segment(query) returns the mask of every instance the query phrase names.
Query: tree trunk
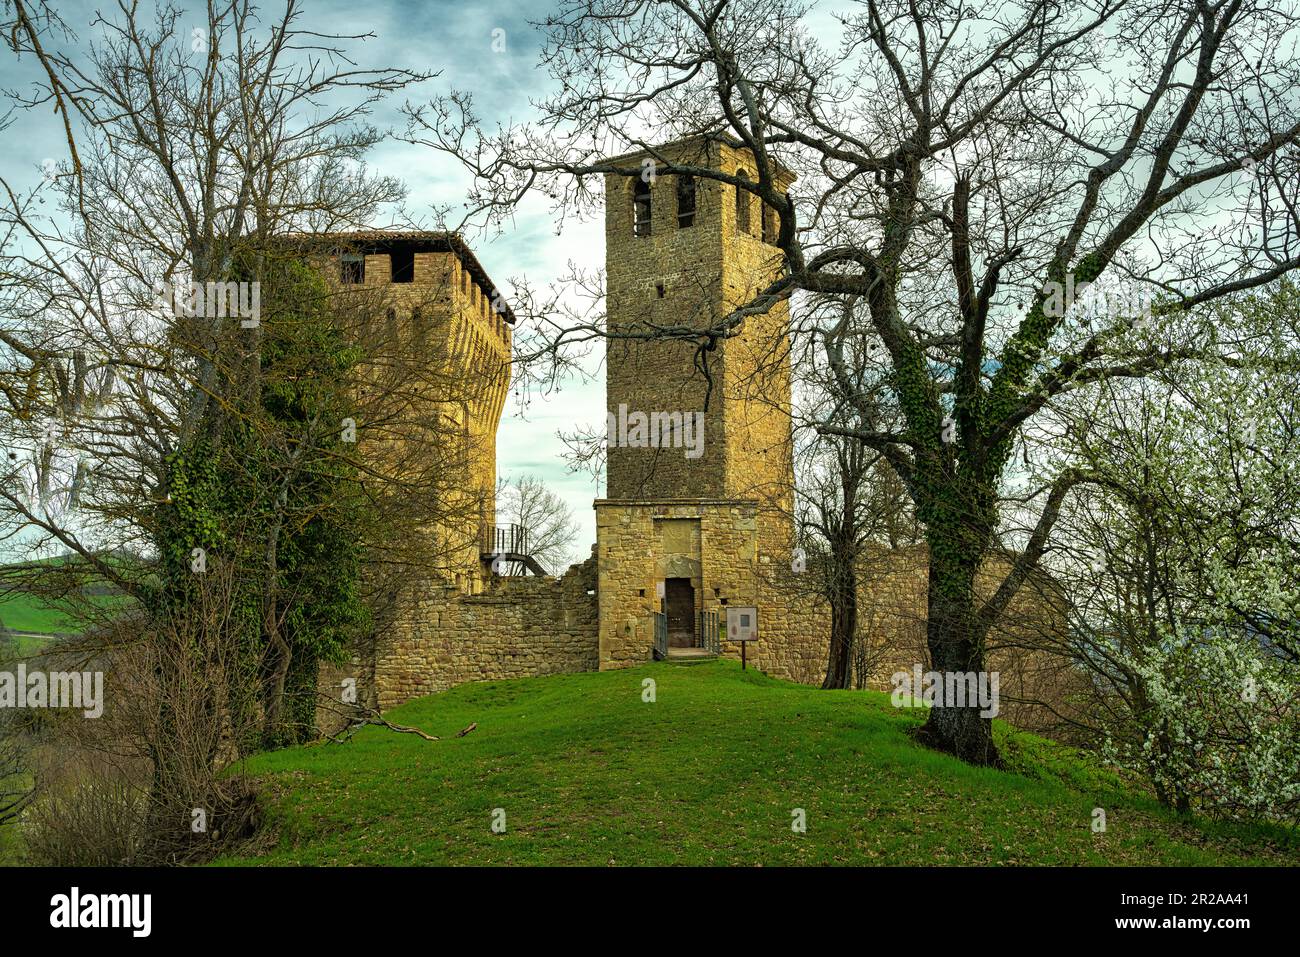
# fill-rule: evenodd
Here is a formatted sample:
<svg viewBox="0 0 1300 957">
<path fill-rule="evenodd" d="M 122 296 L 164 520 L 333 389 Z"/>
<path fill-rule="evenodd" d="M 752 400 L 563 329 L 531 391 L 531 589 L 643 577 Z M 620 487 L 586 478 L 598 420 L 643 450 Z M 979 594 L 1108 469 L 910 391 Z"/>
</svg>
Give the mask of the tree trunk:
<svg viewBox="0 0 1300 957">
<path fill-rule="evenodd" d="M 956 672 L 974 672 L 978 677 L 984 673 L 983 636 L 974 628 L 975 608 L 974 582 L 980 559 L 965 551 L 953 549 L 953 542 L 930 542 L 928 602 L 927 643 L 931 659 L 930 670 L 944 675 Z M 957 707 L 946 703 L 931 708 L 920 738 L 928 745 L 974 765 L 1002 766 L 993 740 L 992 719 L 981 715 L 978 703 Z"/>
<path fill-rule="evenodd" d="M 830 599 L 831 613 L 831 631 L 827 669 L 822 689 L 847 689 L 851 687 L 853 649 L 857 628 L 857 596 L 856 551 L 852 541 L 841 541 L 833 542 L 828 573 L 831 577 Z"/>
</svg>

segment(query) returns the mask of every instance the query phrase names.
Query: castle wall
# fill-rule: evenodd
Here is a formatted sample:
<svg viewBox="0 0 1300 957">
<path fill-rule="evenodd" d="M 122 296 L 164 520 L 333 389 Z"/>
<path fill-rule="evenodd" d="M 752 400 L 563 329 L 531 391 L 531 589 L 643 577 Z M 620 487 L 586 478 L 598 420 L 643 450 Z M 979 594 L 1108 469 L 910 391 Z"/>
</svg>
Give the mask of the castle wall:
<svg viewBox="0 0 1300 957">
<path fill-rule="evenodd" d="M 653 660 L 653 613 L 661 608 L 656 585 L 669 577 L 689 578 L 696 593 L 696 611 L 714 611 L 724 618 L 727 606 L 754 605 L 759 609 L 759 640 L 745 649 L 749 665 L 777 678 L 817 685 L 825 678 L 831 625 L 830 607 L 821 593 L 815 567 L 796 573 L 785 551 L 768 552 L 763 546 L 763 512 L 754 502 L 739 500 L 653 502 L 604 500 L 597 502 L 598 596 L 601 623 L 599 665 L 602 670 L 633 666 Z M 900 549 L 871 549 L 861 562 L 858 604 L 858 634 L 854 666 L 868 688 L 887 691 L 896 672 L 930 667 L 926 635 L 928 570 L 925 546 Z M 1025 728 L 1050 724 L 1051 713 L 1027 699 L 1060 702 L 1079 682 L 1064 658 L 1025 649 L 1030 640 L 1063 633 L 1064 599 L 1053 590 L 1044 593 L 1031 582 L 1025 586 L 989 639 L 987 668 L 1002 675 L 1003 716 Z M 977 581 L 980 593 L 989 596 L 1008 571 L 1007 560 L 993 559 Z M 740 645 L 723 640 L 721 657 L 740 659 Z"/>
<path fill-rule="evenodd" d="M 747 648 L 748 665 L 775 677 L 817 686 L 824 679 L 830 631 L 830 608 L 818 592 L 815 569 L 796 574 L 788 565 L 761 561 L 753 502 L 597 502 L 601 551 L 560 578 L 510 578 L 478 596 L 434 586 L 414 589 L 399 604 L 403 611 L 371 649 L 341 666 L 323 667 L 318 688 L 325 698 L 338 701 L 343 678 L 355 680 L 359 702 L 384 709 L 467 682 L 630 667 L 653 659 L 652 613 L 659 608 L 655 583 L 667 577 L 690 577 L 701 609 L 725 614 L 726 605 L 757 605 L 761 638 Z M 925 635 L 927 572 L 924 546 L 897 550 L 875 549 L 863 559 L 854 673 L 866 674 L 866 687 L 889 692 L 893 673 L 930 665 Z M 1002 717 L 1025 729 L 1051 726 L 1054 716 L 1034 699 L 1062 706 L 1081 680 L 1065 659 L 1022 647 L 1028 639 L 1063 633 L 1063 597 L 1044 593 L 1029 584 L 1014 601 L 1004 621 L 989 638 L 988 669 L 1001 673 Z M 1008 569 L 999 559 L 980 578 L 980 591 L 988 594 Z M 339 709 L 324 706 L 318 719 L 323 731 L 337 731 Z M 738 661 L 741 647 L 724 640 L 721 655 Z M 601 631 L 601 617 L 618 625 Z"/>
<path fill-rule="evenodd" d="M 588 671 L 598 669 L 596 596 L 587 594 L 596 587 L 595 561 L 590 560 L 572 567 L 561 577 L 526 577 L 499 579 L 497 585 L 478 595 L 466 595 L 453 588 L 427 584 L 412 588 L 398 601 L 398 618 L 378 636 L 373 648 L 358 651 L 347 664 L 323 668 L 318 687 L 325 697 L 338 700 L 344 678 L 355 679 L 358 703 L 385 710 L 417 697 L 443 691 L 466 682 Z M 322 708 L 317 722 L 329 730 L 331 709 Z"/>
</svg>

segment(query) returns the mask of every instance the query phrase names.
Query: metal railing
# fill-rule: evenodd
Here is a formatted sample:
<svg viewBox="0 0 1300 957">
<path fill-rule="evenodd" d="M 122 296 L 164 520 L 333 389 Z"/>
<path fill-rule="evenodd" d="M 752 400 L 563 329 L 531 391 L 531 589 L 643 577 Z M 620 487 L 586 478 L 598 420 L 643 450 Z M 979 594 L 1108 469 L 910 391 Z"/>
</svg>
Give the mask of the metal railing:
<svg viewBox="0 0 1300 957">
<path fill-rule="evenodd" d="M 697 646 L 702 648 L 714 654 L 720 654 L 719 625 L 719 614 L 715 611 L 703 611 L 699 611 L 699 623 L 697 639 Z"/>
<path fill-rule="evenodd" d="M 656 659 L 661 660 L 667 658 L 668 646 L 667 614 L 660 612 L 653 612 L 654 641 L 654 655 Z"/>
<path fill-rule="evenodd" d="M 486 554 L 514 554 L 525 555 L 529 554 L 528 546 L 529 530 L 524 526 L 517 524 L 511 524 L 507 526 L 485 526 L 482 531 L 481 551 Z"/>
</svg>

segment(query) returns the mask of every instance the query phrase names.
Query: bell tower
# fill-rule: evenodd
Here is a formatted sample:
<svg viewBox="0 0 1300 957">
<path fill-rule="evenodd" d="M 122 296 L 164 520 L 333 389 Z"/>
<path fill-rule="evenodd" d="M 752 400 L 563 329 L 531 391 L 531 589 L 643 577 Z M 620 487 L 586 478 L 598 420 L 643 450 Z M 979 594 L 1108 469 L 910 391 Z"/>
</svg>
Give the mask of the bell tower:
<svg viewBox="0 0 1300 957">
<path fill-rule="evenodd" d="M 607 315 L 612 336 L 607 347 L 607 408 L 617 432 L 609 437 L 607 494 L 610 499 L 651 499 L 751 497 L 758 491 L 779 500 L 791 484 L 788 304 L 784 301 L 765 314 L 747 318 L 738 336 L 709 341 L 618 338 L 661 329 L 704 329 L 777 278 L 782 263 L 775 245 L 776 215 L 749 192 L 708 179 L 658 173 L 656 159 L 648 154 L 630 154 L 615 162 L 643 169 L 641 177 L 606 176 Z M 719 140 L 702 138 L 670 144 L 655 151 L 670 163 L 724 170 L 744 178 L 756 176 L 750 154 Z M 651 444 L 677 422 L 679 412 L 691 443 Z M 636 431 L 638 411 L 647 418 L 645 445 Z M 794 176 L 785 173 L 778 188 L 787 189 Z M 702 437 L 689 431 L 692 422 L 703 424 Z"/>
<path fill-rule="evenodd" d="M 700 647 L 702 612 L 721 613 L 725 604 L 755 604 L 759 564 L 789 561 L 793 499 L 790 403 L 789 306 L 783 301 L 764 314 L 747 317 L 735 335 L 710 341 L 706 337 L 665 338 L 663 332 L 708 329 L 771 283 L 780 273 L 783 258 L 775 245 L 776 215 L 749 191 L 704 177 L 666 172 L 678 166 L 720 170 L 743 179 L 757 178 L 750 152 L 722 139 L 697 137 L 614 159 L 619 168 L 640 168 L 641 176 L 606 175 L 607 439 L 607 498 L 596 502 L 600 575 L 601 667 L 615 667 L 647 660 L 655 646 L 654 615 L 666 615 L 671 645 Z M 781 169 L 777 189 L 786 190 L 795 177 Z"/>
</svg>

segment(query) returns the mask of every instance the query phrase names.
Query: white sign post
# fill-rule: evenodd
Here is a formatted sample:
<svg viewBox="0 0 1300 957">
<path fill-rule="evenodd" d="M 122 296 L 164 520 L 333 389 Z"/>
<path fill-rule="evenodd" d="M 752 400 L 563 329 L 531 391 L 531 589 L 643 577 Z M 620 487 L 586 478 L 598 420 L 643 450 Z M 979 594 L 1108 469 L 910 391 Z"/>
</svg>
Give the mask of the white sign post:
<svg viewBox="0 0 1300 957">
<path fill-rule="evenodd" d="M 747 667 L 746 655 L 747 643 L 758 640 L 758 615 L 756 606 L 728 606 L 726 615 L 728 640 L 741 643 L 742 651 L 742 671 Z"/>
</svg>

